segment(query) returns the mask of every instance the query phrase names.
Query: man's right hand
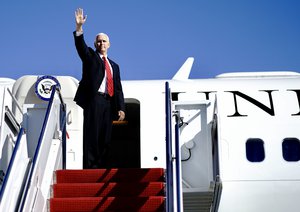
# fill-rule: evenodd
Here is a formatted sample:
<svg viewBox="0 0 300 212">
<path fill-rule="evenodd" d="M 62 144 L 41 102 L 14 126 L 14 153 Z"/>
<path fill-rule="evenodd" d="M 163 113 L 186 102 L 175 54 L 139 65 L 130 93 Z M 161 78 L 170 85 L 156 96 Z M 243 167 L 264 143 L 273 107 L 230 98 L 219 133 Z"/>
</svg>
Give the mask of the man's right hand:
<svg viewBox="0 0 300 212">
<path fill-rule="evenodd" d="M 83 11 L 83 9 L 79 8 L 75 11 L 76 26 L 76 30 L 77 32 L 81 32 L 83 31 L 82 26 L 85 22 L 87 18 L 87 14 L 86 16 L 84 16 Z"/>
</svg>

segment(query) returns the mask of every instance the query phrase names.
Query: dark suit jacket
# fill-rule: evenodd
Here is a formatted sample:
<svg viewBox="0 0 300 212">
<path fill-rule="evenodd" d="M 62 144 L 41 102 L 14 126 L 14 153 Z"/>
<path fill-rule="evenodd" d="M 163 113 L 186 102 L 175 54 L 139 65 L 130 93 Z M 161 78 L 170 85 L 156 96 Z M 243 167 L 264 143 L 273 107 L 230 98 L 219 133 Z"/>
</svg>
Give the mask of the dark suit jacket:
<svg viewBox="0 0 300 212">
<path fill-rule="evenodd" d="M 104 63 L 100 57 L 98 52 L 87 46 L 84 40 L 84 35 L 76 36 L 76 32 L 73 32 L 74 37 L 75 41 L 75 45 L 78 53 L 82 61 L 82 78 L 79 84 L 74 100 L 78 105 L 85 109 L 95 95 L 97 95 L 98 90 L 104 77 L 105 69 Z M 122 88 L 120 77 L 120 72 L 118 64 L 108 58 L 113 70 L 114 91 L 114 95 L 112 99 L 113 103 L 112 105 L 114 106 L 113 110 L 119 111 L 120 110 L 125 111 L 125 106 Z"/>
</svg>

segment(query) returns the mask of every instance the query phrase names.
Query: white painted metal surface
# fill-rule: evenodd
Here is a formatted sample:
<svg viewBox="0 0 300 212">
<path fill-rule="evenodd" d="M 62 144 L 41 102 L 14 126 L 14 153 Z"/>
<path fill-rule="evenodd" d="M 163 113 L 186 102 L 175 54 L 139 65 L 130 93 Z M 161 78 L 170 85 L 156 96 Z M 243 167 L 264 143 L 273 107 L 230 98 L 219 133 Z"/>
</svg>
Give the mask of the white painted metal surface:
<svg viewBox="0 0 300 212">
<path fill-rule="evenodd" d="M 180 130 L 181 154 L 182 162 L 182 183 L 184 196 L 193 204 L 203 197 L 205 200 L 202 206 L 207 211 L 208 203 L 213 197 L 215 179 L 219 176 L 222 187 L 221 197 L 217 199 L 220 212 L 277 211 L 298 211 L 300 204 L 296 197 L 300 195 L 300 176 L 299 161 L 286 161 L 283 157 L 282 143 L 285 138 L 291 138 L 300 139 L 300 99 L 300 78 L 298 73 L 290 72 L 282 72 L 242 74 L 225 74 L 213 79 L 186 79 L 190 71 L 183 71 L 172 80 L 169 80 L 172 96 L 174 110 L 179 110 L 184 125 Z M 150 80 L 148 81 L 126 81 L 122 82 L 126 102 L 138 104 L 140 109 L 139 119 L 140 123 L 137 133 L 140 133 L 140 163 L 142 168 L 161 167 L 165 168 L 165 80 Z M 79 81 L 71 77 L 60 76 L 56 78 L 61 82 L 63 98 L 67 106 L 67 130 L 69 137 L 67 141 L 67 168 L 82 168 L 82 125 L 83 117 L 82 110 L 72 101 Z M 38 76 L 24 76 L 15 83 L 13 91 L 21 106 L 32 105 L 37 109 L 43 102 L 34 95 L 32 87 Z M 264 159 L 259 162 L 252 162 L 247 158 L 246 141 L 253 138 L 263 139 Z M 51 180 L 45 176 L 46 183 L 36 183 L 31 197 L 43 202 L 48 194 L 44 190 Z M 22 120 L 21 114 L 14 109 L 15 114 L 18 120 Z M 33 207 L 44 210 L 37 202 Z M 212 135 L 212 128 L 216 126 L 216 134 Z M 59 147 L 53 147 L 53 151 L 59 151 Z M 55 137 L 53 145 L 59 142 Z M 212 144 L 215 138 L 217 143 Z M 43 159 L 46 166 L 47 160 Z M 54 153 L 51 157 L 56 158 Z"/>
<path fill-rule="evenodd" d="M 19 148 L 20 150 L 16 156 L 15 161 L 13 165 L 11 170 L 11 174 L 6 186 L 6 191 L 4 194 L 0 203 L 0 211 L 15 211 L 19 196 L 26 170 L 29 163 L 29 159 L 27 151 L 26 136 L 24 135 L 21 140 L 20 143 Z"/>
</svg>

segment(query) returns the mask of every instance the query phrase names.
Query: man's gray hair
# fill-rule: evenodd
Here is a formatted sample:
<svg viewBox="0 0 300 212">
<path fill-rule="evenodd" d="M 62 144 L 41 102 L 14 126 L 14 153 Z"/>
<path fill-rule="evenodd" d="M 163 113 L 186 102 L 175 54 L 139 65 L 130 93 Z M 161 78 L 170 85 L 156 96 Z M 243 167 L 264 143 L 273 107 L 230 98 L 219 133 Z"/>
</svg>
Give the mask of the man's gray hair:
<svg viewBox="0 0 300 212">
<path fill-rule="evenodd" d="M 107 41 L 109 42 L 109 37 L 106 33 L 100 32 L 102 33 L 98 33 L 95 38 L 95 43 L 96 41 L 98 36 L 102 35 L 107 37 Z"/>
</svg>

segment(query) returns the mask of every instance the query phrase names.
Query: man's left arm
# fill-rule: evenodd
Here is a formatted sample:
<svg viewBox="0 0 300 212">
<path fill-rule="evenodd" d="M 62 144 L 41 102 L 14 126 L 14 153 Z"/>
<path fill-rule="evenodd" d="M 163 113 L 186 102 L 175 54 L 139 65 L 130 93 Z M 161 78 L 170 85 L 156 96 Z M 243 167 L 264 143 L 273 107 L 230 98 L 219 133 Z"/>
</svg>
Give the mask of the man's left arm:
<svg viewBox="0 0 300 212">
<path fill-rule="evenodd" d="M 114 74 L 116 75 L 115 78 L 115 87 L 114 85 L 115 91 L 115 95 L 117 107 L 119 119 L 117 120 L 121 121 L 125 119 L 125 105 L 123 91 L 121 82 L 119 66 L 116 64 L 114 64 L 115 68 Z"/>
</svg>

